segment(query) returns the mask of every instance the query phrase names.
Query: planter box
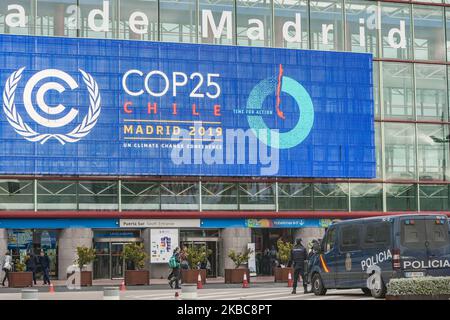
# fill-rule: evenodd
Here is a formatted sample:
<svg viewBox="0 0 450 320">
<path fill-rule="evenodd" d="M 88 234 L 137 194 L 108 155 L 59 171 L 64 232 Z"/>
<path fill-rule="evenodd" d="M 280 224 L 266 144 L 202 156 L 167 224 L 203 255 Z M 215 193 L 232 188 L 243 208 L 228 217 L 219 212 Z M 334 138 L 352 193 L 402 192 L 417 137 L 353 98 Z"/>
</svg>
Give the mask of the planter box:
<svg viewBox="0 0 450 320">
<path fill-rule="evenodd" d="M 32 287 L 33 285 L 33 281 L 32 272 L 10 272 L 9 275 L 9 287 L 13 288 L 17 288 Z"/>
<path fill-rule="evenodd" d="M 396 296 L 390 295 L 386 295 L 386 300 L 450 300 L 450 295 L 400 295 Z"/>
<path fill-rule="evenodd" d="M 92 286 L 92 271 L 81 271 L 80 287 L 81 286 Z M 67 274 L 67 280 L 72 274 L 73 276 L 73 273 L 71 274 Z"/>
<path fill-rule="evenodd" d="M 81 286 L 92 286 L 92 271 L 82 271 L 81 274 Z"/>
<path fill-rule="evenodd" d="M 292 280 L 294 276 L 294 272 L 293 268 L 289 267 L 281 268 L 276 267 L 278 268 L 274 268 L 274 281 L 277 282 L 288 282 L 288 277 L 290 271 L 291 274 Z"/>
<path fill-rule="evenodd" d="M 182 283 L 189 283 L 187 284 L 197 283 L 199 272 L 201 275 L 202 283 L 205 284 L 206 282 L 206 270 L 204 269 L 195 269 L 191 270 L 181 270 L 181 275 Z"/>
<path fill-rule="evenodd" d="M 247 276 L 247 279 L 250 284 L 250 273 L 249 269 L 245 268 L 239 268 L 237 269 L 225 269 L 225 283 L 238 284 L 236 283 L 242 284 L 243 282 L 243 277 L 246 272 Z"/>
<path fill-rule="evenodd" d="M 125 285 L 149 285 L 149 280 L 150 282 L 149 275 L 149 271 L 145 270 L 126 270 L 125 273 Z"/>
</svg>

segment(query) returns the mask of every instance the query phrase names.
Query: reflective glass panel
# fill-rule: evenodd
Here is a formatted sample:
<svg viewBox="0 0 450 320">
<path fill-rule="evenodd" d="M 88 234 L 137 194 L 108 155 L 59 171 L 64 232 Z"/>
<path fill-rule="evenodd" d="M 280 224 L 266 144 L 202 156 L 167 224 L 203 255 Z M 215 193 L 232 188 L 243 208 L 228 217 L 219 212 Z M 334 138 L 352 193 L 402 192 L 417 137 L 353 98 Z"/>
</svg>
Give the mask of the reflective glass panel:
<svg viewBox="0 0 450 320">
<path fill-rule="evenodd" d="M 415 133 L 414 124 L 392 123 L 384 123 L 385 141 L 385 170 L 387 179 L 416 179 L 416 162 L 415 157 L 416 153 L 415 148 Z"/>
<path fill-rule="evenodd" d="M 310 28 L 312 49 L 327 50 L 343 50 L 343 20 L 342 3 L 340 0 L 328 1 L 324 1 L 310 1 Z"/>
<path fill-rule="evenodd" d="M 433 6 L 424 6 L 414 5 L 413 9 L 414 27 L 414 58 L 417 60 L 445 60 L 446 53 L 445 44 L 444 12 L 443 7 Z"/>
<path fill-rule="evenodd" d="M 413 64 L 407 63 L 400 63 L 382 62 L 383 82 L 383 93 L 384 113 L 384 117 L 388 119 L 391 118 L 399 118 L 405 120 L 409 119 L 414 120 L 413 103 Z"/>
<path fill-rule="evenodd" d="M 275 19 L 274 23 L 275 41 L 275 47 L 294 48 L 300 48 L 307 49 L 309 45 L 308 31 L 309 27 L 307 1 L 303 0 L 274 0 L 274 11 Z"/>
</svg>

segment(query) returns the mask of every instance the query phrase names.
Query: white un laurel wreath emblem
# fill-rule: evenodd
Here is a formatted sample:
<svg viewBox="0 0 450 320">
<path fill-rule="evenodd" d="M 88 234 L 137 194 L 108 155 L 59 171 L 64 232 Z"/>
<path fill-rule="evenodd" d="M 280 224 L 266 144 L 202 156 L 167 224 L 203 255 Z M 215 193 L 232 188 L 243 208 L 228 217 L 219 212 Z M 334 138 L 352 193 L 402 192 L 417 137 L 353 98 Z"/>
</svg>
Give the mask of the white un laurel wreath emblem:
<svg viewBox="0 0 450 320">
<path fill-rule="evenodd" d="M 57 133 L 53 134 L 36 132 L 25 122 L 17 111 L 15 103 L 15 93 L 25 67 L 24 67 L 12 73 L 6 82 L 5 88 L 3 92 L 3 109 L 10 124 L 19 135 L 23 136 L 26 140 L 43 144 L 53 137 L 63 145 L 66 143 L 73 143 L 78 141 L 90 133 L 96 124 L 101 111 L 101 98 L 98 85 L 91 75 L 80 69 L 79 70 L 88 89 L 90 106 L 87 115 L 83 118 L 82 122 L 71 131 L 65 134 Z M 40 80 L 50 77 L 58 78 L 64 80 L 72 90 L 77 88 L 78 86 L 74 79 L 65 72 L 55 69 L 47 69 L 37 73 L 29 79 L 24 90 L 24 105 L 26 110 L 32 119 L 37 123 L 45 127 L 54 128 L 63 127 L 75 119 L 78 114 L 78 110 L 72 109 L 62 118 L 54 120 L 47 119 L 38 114 L 34 108 L 31 101 L 31 95 L 34 88 Z M 55 107 L 51 107 L 45 104 L 44 99 L 45 93 L 50 90 L 55 90 L 61 93 L 65 90 L 61 84 L 54 82 L 49 82 L 42 85 L 38 90 L 36 96 L 36 100 L 39 108 L 44 112 L 51 115 L 55 115 L 60 113 L 66 109 L 61 104 Z"/>
</svg>

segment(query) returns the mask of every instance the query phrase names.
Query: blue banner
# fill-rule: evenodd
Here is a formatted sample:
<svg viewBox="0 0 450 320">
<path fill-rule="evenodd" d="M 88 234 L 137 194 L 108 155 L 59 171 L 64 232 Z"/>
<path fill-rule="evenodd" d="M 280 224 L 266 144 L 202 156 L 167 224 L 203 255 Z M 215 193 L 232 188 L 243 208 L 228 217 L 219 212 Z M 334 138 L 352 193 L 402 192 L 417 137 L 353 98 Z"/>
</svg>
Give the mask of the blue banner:
<svg viewBox="0 0 450 320">
<path fill-rule="evenodd" d="M 110 229 L 119 228 L 119 219 L 54 219 L 41 219 L 37 218 L 35 219 L 0 219 L 0 228 L 5 229 L 53 229 L 76 228 L 91 228 L 102 229 L 100 228 Z"/>
<path fill-rule="evenodd" d="M 245 227 L 250 228 L 304 228 L 311 227 L 326 228 L 331 224 L 331 220 L 327 219 L 300 219 L 294 218 L 296 219 L 247 219 L 245 223 Z"/>
<path fill-rule="evenodd" d="M 151 42 L 0 35 L 0 88 L 2 95 L 0 174 L 145 175 L 261 176 L 300 177 L 340 177 L 375 178 L 375 157 L 372 68 L 372 56 L 368 54 L 281 49 Z"/>
<path fill-rule="evenodd" d="M 328 228 L 332 221 L 328 219 L 303 219 L 295 218 L 291 219 L 287 218 L 282 218 L 278 219 L 201 219 L 201 227 L 204 228 L 310 228 L 314 227 L 319 228 Z"/>
</svg>

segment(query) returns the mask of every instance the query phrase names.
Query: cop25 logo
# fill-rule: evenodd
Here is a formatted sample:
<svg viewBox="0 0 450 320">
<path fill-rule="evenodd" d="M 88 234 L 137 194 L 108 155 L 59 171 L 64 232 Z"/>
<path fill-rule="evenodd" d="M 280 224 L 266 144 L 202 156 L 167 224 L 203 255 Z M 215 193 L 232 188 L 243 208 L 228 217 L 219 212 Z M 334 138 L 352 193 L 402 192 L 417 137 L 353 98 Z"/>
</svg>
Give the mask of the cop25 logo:
<svg viewBox="0 0 450 320">
<path fill-rule="evenodd" d="M 26 140 L 43 144 L 50 139 L 54 138 L 62 144 L 76 142 L 88 135 L 97 123 L 101 110 L 101 98 L 98 85 L 91 75 L 80 69 L 79 69 L 89 94 L 89 109 L 87 115 L 83 118 L 82 122 L 69 132 L 65 133 L 41 133 L 34 130 L 29 124 L 25 123 L 22 117 L 17 110 L 15 102 L 16 96 L 16 90 L 21 79 L 25 68 L 24 66 L 11 74 L 7 80 L 3 93 L 3 109 L 9 123 L 19 135 L 23 136 Z M 60 104 L 56 106 L 49 106 L 45 103 L 44 98 L 45 94 L 49 91 L 54 90 L 61 93 L 66 90 L 63 85 L 56 82 L 47 82 L 41 85 L 37 91 L 36 96 L 36 102 L 40 112 L 35 109 L 32 102 L 32 93 L 36 86 L 46 78 L 56 78 L 65 82 L 71 90 L 77 89 L 78 85 L 74 79 L 70 75 L 63 71 L 55 69 L 48 69 L 37 72 L 29 79 L 24 88 L 23 97 L 23 105 L 30 118 L 37 124 L 43 127 L 50 128 L 61 128 L 67 126 L 77 118 L 79 111 L 73 108 L 62 117 L 56 119 L 46 118 L 40 114 L 44 114 L 54 117 L 64 112 L 67 108 Z"/>
<path fill-rule="evenodd" d="M 288 149 L 296 146 L 305 140 L 311 131 L 314 123 L 314 108 L 312 100 L 308 92 L 300 83 L 293 79 L 283 75 L 283 68 L 280 63 L 278 77 L 270 77 L 263 80 L 256 85 L 252 90 L 247 101 L 247 109 L 253 109 L 254 111 L 261 110 L 265 99 L 270 96 L 275 92 L 276 96 L 276 103 L 275 110 L 278 117 L 285 121 L 286 116 L 281 109 L 281 92 L 285 93 L 291 96 L 294 100 L 299 113 L 299 119 L 293 128 L 286 132 L 279 132 L 268 127 L 261 115 L 248 115 L 247 119 L 250 127 L 258 139 L 269 146 L 281 149 Z M 270 134 L 267 136 L 260 134 L 261 130 Z"/>
</svg>

